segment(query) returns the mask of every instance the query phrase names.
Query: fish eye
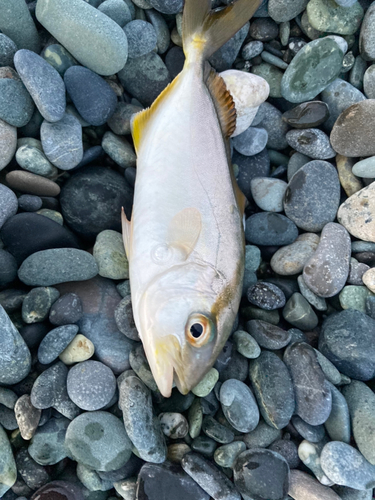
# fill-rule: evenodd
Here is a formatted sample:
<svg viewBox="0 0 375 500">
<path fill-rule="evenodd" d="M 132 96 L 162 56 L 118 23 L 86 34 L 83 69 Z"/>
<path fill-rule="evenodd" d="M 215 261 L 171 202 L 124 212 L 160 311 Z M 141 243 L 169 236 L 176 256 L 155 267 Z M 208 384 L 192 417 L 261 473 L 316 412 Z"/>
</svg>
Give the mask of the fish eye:
<svg viewBox="0 0 375 500">
<path fill-rule="evenodd" d="M 186 325 L 186 335 L 189 342 L 192 346 L 196 347 L 200 347 L 207 344 L 211 339 L 212 341 L 215 328 L 213 322 L 210 318 L 202 314 L 194 314 L 190 316 Z"/>
</svg>

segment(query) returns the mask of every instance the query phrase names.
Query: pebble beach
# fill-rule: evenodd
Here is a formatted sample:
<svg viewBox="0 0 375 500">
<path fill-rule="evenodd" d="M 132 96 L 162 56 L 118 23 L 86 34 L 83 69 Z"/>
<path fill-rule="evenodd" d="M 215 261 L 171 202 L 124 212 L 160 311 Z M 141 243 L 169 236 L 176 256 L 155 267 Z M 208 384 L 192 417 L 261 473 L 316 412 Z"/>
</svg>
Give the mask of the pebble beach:
<svg viewBox="0 0 375 500">
<path fill-rule="evenodd" d="M 232 332 L 213 367 L 190 393 L 183 395 L 174 387 L 171 398 L 163 398 L 151 373 L 133 318 L 128 265 L 121 232 L 121 208 L 130 220 L 136 172 L 136 155 L 130 131 L 131 116 L 149 106 L 183 69 L 182 28 L 183 0 L 0 0 L 0 499 L 11 500 L 372 500 L 375 493 L 375 0 L 263 0 L 254 17 L 208 60 L 222 77 L 235 102 L 238 123 L 230 140 L 232 167 L 238 184 L 248 201 L 245 213 L 246 258 L 241 304 Z M 212 8 L 226 7 L 230 0 L 212 0 Z"/>
</svg>

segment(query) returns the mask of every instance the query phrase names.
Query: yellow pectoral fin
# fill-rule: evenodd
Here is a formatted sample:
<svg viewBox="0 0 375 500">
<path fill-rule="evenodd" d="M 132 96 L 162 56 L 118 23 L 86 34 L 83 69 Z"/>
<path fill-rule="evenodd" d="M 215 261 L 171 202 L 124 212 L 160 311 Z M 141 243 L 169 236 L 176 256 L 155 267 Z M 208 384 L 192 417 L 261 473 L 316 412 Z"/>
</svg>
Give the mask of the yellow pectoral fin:
<svg viewBox="0 0 375 500">
<path fill-rule="evenodd" d="M 186 251 L 187 256 L 193 251 L 201 232 L 202 224 L 201 215 L 198 209 L 194 208 L 187 208 L 182 210 L 174 216 L 170 223 L 168 230 L 167 244 L 176 247 L 181 247 Z"/>
<path fill-rule="evenodd" d="M 124 246 L 125 250 L 128 260 L 129 260 L 130 254 L 130 248 L 131 228 L 131 223 L 127 218 L 123 208 L 122 206 L 121 220 L 122 222 L 122 230 Z"/>
</svg>

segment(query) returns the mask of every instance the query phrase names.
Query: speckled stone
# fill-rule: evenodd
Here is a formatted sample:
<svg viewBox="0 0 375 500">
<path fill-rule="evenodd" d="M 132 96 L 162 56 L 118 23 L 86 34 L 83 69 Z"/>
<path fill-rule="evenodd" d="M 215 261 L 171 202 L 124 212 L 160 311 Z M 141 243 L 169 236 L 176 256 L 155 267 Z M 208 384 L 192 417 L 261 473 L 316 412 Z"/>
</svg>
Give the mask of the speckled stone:
<svg viewBox="0 0 375 500">
<path fill-rule="evenodd" d="M 12 450 L 8 437 L 4 429 L 0 425 L 0 459 L 2 465 L 0 475 L 0 495 L 2 496 L 13 486 L 17 479 L 17 469 Z M 238 500 L 241 498 L 238 496 Z"/>
<path fill-rule="evenodd" d="M 294 223 L 289 219 L 283 215 L 271 212 L 262 212 L 250 216 L 246 221 L 245 235 L 248 242 L 257 245 L 285 245 L 290 244 L 295 241 L 298 235 L 298 230 Z"/>
<path fill-rule="evenodd" d="M 105 230 L 98 234 L 94 248 L 93 255 L 98 265 L 100 275 L 104 277 L 117 280 L 129 278 L 129 267 L 125 252 L 121 233 L 111 230 Z"/>
<path fill-rule="evenodd" d="M 225 416 L 229 423 L 238 431 L 243 433 L 250 432 L 255 429 L 259 422 L 259 411 L 253 394 L 247 385 L 240 381 L 233 379 L 228 379 L 220 386 L 220 400 L 222 409 Z"/>
<path fill-rule="evenodd" d="M 219 373 L 215 368 L 211 368 L 196 386 L 192 389 L 192 393 L 199 397 L 205 397 L 211 392 L 219 378 Z"/>
<path fill-rule="evenodd" d="M 373 295 L 367 287 L 363 286 L 347 285 L 342 290 L 339 295 L 339 299 L 342 309 L 354 309 L 366 313 L 366 303 L 367 297 Z"/>
<path fill-rule="evenodd" d="M 375 178 L 375 157 L 370 157 L 363 160 L 356 162 L 353 166 L 353 167 L 352 171 L 355 176 L 367 178 Z"/>
<path fill-rule="evenodd" d="M 375 22 L 375 7 L 373 2 L 369 7 L 365 15 L 361 28 L 359 40 L 359 46 L 361 55 L 367 62 L 368 60 L 373 61 L 375 58 L 374 32 Z"/>
<path fill-rule="evenodd" d="M 65 85 L 59 73 L 47 62 L 40 56 L 30 50 L 22 49 L 15 54 L 14 63 L 17 71 L 19 75 L 34 101 L 39 111 L 43 117 L 50 122 L 55 122 L 61 120 L 65 112 L 66 99 L 65 96 Z"/>
<path fill-rule="evenodd" d="M 287 178 L 288 182 L 298 170 L 307 163 L 311 161 L 311 158 L 301 153 L 295 152 L 290 158 L 288 162 Z"/>
<path fill-rule="evenodd" d="M 136 163 L 136 155 L 133 148 L 129 142 L 122 137 L 116 135 L 109 131 L 104 134 L 101 145 L 104 151 L 122 168 L 135 167 Z"/>
<path fill-rule="evenodd" d="M 223 45 L 211 56 L 209 58 L 209 62 L 217 72 L 228 70 L 232 66 L 249 31 L 249 22 L 246 22 L 238 32 L 233 36 Z"/>
<path fill-rule="evenodd" d="M 3 184 L 0 184 L 0 229 L 6 221 L 17 213 L 18 207 L 18 201 L 16 196 L 14 192 Z"/>
<path fill-rule="evenodd" d="M 321 467 L 320 462 L 320 454 L 323 448 L 326 443 L 326 439 L 323 438 L 322 440 L 316 443 L 305 440 L 301 442 L 298 448 L 298 455 L 301 460 L 304 464 L 307 467 L 313 472 L 314 476 L 318 479 L 320 483 L 327 486 L 331 486 L 333 483 L 324 473 Z"/>
<path fill-rule="evenodd" d="M 94 344 L 87 338 L 81 334 L 77 334 L 71 342 L 59 356 L 60 360 L 66 365 L 69 365 L 85 361 L 94 355 L 95 349 Z"/>
<path fill-rule="evenodd" d="M 281 430 L 277 429 L 266 424 L 262 418 L 254 431 L 248 433 L 243 436 L 243 440 L 248 448 L 252 449 L 255 448 L 266 448 L 276 440 L 281 439 L 282 435 Z"/>
<path fill-rule="evenodd" d="M 286 135 L 286 139 L 289 145 L 297 151 L 314 159 L 324 160 L 333 158 L 336 154 L 331 146 L 327 135 L 319 129 L 313 128 L 309 128 L 301 130 L 291 130 Z"/>
<path fill-rule="evenodd" d="M 317 480 L 307 473 L 295 469 L 290 471 L 290 479 L 289 496 L 295 500 L 342 500 L 331 488 L 324 486 Z"/>
<path fill-rule="evenodd" d="M 43 339 L 39 346 L 38 351 L 38 357 L 39 361 L 43 364 L 48 364 L 54 361 L 61 353 L 70 343 L 78 332 L 78 326 L 74 325 L 64 325 L 50 331 Z"/>
<path fill-rule="evenodd" d="M 121 420 L 108 412 L 100 411 L 83 413 L 74 419 L 67 428 L 65 440 L 65 445 L 71 455 L 77 462 L 99 471 L 110 471 L 118 469 L 124 465 L 129 459 L 131 455 L 131 443 L 127 435 Z"/>
<path fill-rule="evenodd" d="M 352 6 L 346 7 L 339 6 L 334 0 L 310 0 L 307 6 L 307 11 L 308 19 L 312 27 L 318 31 L 329 32 L 345 35 L 353 35 L 360 26 L 364 12 L 360 4 L 356 1 Z"/>
<path fill-rule="evenodd" d="M 307 344 L 303 343 L 294 343 L 287 348 L 284 354 L 284 361 L 291 373 L 296 400 L 296 414 L 309 424 L 315 426 L 322 424 L 326 421 L 330 414 L 332 406 L 332 400 L 331 391 L 327 381 L 317 361 L 316 355 L 312 347 Z"/>
<path fill-rule="evenodd" d="M 277 326 L 262 320 L 257 319 L 253 319 L 246 323 L 246 328 L 251 335 L 262 348 L 273 350 L 277 350 L 282 348 L 286 346 L 290 341 L 290 333 Z"/>
<path fill-rule="evenodd" d="M 246 358 L 251 359 L 255 359 L 260 355 L 261 351 L 259 345 L 255 339 L 251 335 L 246 332 L 241 330 L 237 330 L 233 335 L 233 340 L 237 350 L 240 354 Z"/>
<path fill-rule="evenodd" d="M 322 100 L 328 105 L 330 115 L 327 121 L 323 124 L 323 128 L 328 132 L 330 132 L 339 115 L 350 106 L 365 99 L 365 97 L 362 92 L 349 83 L 339 78 L 337 78 L 329 85 L 324 89 L 321 95 Z"/>
<path fill-rule="evenodd" d="M 287 368 L 283 362 L 276 354 L 268 351 L 263 351 L 259 357 L 250 363 L 249 376 L 259 407 L 261 414 L 268 425 L 277 429 L 281 429 L 287 426 L 295 409 L 295 399 L 293 386 L 291 377 Z"/>
<path fill-rule="evenodd" d="M 40 48 L 40 42 L 38 32 L 31 15 L 28 7 L 23 0 L 6 0 L 1 4 L 0 13 L 0 28 L 1 32 L 8 36 L 15 43 L 19 49 L 25 48 L 33 51 L 39 54 Z"/>
<path fill-rule="evenodd" d="M 253 127 L 250 127 L 242 133 L 238 135 L 234 138 L 232 142 L 235 149 L 240 153 L 246 156 L 252 156 L 257 154 L 261 152 L 265 147 L 267 143 L 268 139 L 268 134 L 265 129 Z"/>
<path fill-rule="evenodd" d="M 108 125 L 114 134 L 119 135 L 127 135 L 131 133 L 130 120 L 133 114 L 137 113 L 143 109 L 136 105 L 119 101 L 113 114 L 108 120 Z"/>
<path fill-rule="evenodd" d="M 303 277 L 306 284 L 315 294 L 321 297 L 331 297 L 339 293 L 345 284 L 349 273 L 350 256 L 351 252 L 350 239 L 348 232 L 340 225 L 336 223 L 328 223 L 323 229 L 319 244 L 314 254 L 305 265 L 303 273 Z"/>
<path fill-rule="evenodd" d="M 52 306 L 49 313 L 49 321 L 54 325 L 59 326 L 67 324 L 73 324 L 79 321 L 83 314 L 82 309 L 82 305 L 79 296 L 73 293 L 68 293 L 59 298 Z"/>
<path fill-rule="evenodd" d="M 365 72 L 363 82 L 364 92 L 367 98 L 370 99 L 374 99 L 375 97 L 375 64 L 370 65 Z"/>
<path fill-rule="evenodd" d="M 29 122 L 35 109 L 33 101 L 17 73 L 11 67 L 0 67 L 0 118 L 12 126 L 17 127 L 23 127 Z"/>
<path fill-rule="evenodd" d="M 259 282 L 249 288 L 247 292 L 247 297 L 249 302 L 261 308 L 261 309 L 270 310 L 281 308 L 285 305 L 285 301 L 286 301 L 284 293 L 275 285 L 271 283 L 263 282 Z"/>
<path fill-rule="evenodd" d="M 152 392 L 158 390 L 156 382 L 153 376 L 145 354 L 142 343 L 135 346 L 130 353 L 129 358 L 130 365 L 136 374 Z"/>
<path fill-rule="evenodd" d="M 313 233 L 304 233 L 299 236 L 293 244 L 282 247 L 274 253 L 271 259 L 270 264 L 272 268 L 277 274 L 286 276 L 291 275 L 291 276 L 301 272 L 308 259 L 313 255 L 319 243 L 319 236 Z"/>
<path fill-rule="evenodd" d="M 36 11 L 36 16 L 39 22 L 84 66 L 101 75 L 113 75 L 123 68 L 127 60 L 128 50 L 126 35 L 119 25 L 107 16 L 87 3 L 80 0 L 38 0 Z M 77 37 L 80 37 L 81 43 L 76 43 Z"/>
<path fill-rule="evenodd" d="M 43 426 L 38 427 L 28 449 L 28 452 L 34 461 L 40 465 L 53 465 L 66 458 L 67 456 L 67 450 L 64 445 L 65 434 L 67 428 L 70 423 L 70 419 L 63 417 L 55 418 L 51 417 Z"/>
<path fill-rule="evenodd" d="M 363 274 L 362 278 L 363 282 L 369 290 L 373 293 L 375 293 L 375 269 L 374 267 L 369 269 Z"/>
<path fill-rule="evenodd" d="M 48 160 L 42 151 L 38 148 L 28 145 L 23 145 L 17 149 L 16 156 L 16 160 L 19 165 L 24 169 L 33 173 L 39 175 L 49 178 L 55 178 L 58 176 L 58 172 L 57 168 L 52 165 Z"/>
<path fill-rule="evenodd" d="M 293 19 L 304 10 L 309 0 L 269 0 L 268 5 L 268 12 L 270 17 L 277 22 L 282 22 L 289 21 Z"/>
<path fill-rule="evenodd" d="M 129 7 L 128 3 L 121 0 L 106 0 L 98 5 L 98 10 L 106 15 L 116 22 L 119 26 L 123 27 L 132 20 L 132 12 Z"/>
<path fill-rule="evenodd" d="M 337 216 L 339 222 L 354 236 L 364 241 L 375 242 L 375 219 L 373 216 L 375 209 L 375 181 L 368 186 L 357 192 L 345 201 L 339 208 Z"/>
<path fill-rule="evenodd" d="M 41 415 L 41 410 L 37 409 L 32 405 L 31 400 L 29 395 L 25 394 L 17 400 L 14 408 L 14 412 L 21 435 L 24 440 L 30 440 L 34 435 L 40 421 Z"/>
<path fill-rule="evenodd" d="M 8 165 L 12 159 L 16 151 L 17 143 L 17 129 L 11 125 L 0 119 L 0 171 Z"/>
<path fill-rule="evenodd" d="M 263 78 L 268 83 L 269 87 L 269 96 L 274 98 L 278 98 L 282 97 L 281 84 L 283 76 L 283 72 L 279 68 L 267 62 L 262 62 L 261 64 L 257 65 L 252 68 L 252 72 L 259 77 Z"/>
<path fill-rule="evenodd" d="M 282 119 L 282 113 L 275 106 L 265 101 L 259 108 L 258 114 L 260 114 L 261 119 L 259 123 L 257 121 L 257 126 L 264 128 L 268 133 L 267 147 L 278 151 L 285 149 L 288 145 L 285 137 L 289 127 Z"/>
<path fill-rule="evenodd" d="M 310 290 L 306 284 L 302 275 L 298 276 L 297 280 L 301 295 L 316 309 L 320 311 L 326 311 L 327 309 L 327 305 L 325 299 L 322 297 L 318 297 L 314 292 Z"/>
<path fill-rule="evenodd" d="M 22 305 L 22 318 L 25 323 L 30 324 L 44 321 L 48 316 L 51 305 L 59 298 L 59 292 L 55 288 L 49 287 L 36 287 L 29 292 L 24 299 Z"/>
</svg>

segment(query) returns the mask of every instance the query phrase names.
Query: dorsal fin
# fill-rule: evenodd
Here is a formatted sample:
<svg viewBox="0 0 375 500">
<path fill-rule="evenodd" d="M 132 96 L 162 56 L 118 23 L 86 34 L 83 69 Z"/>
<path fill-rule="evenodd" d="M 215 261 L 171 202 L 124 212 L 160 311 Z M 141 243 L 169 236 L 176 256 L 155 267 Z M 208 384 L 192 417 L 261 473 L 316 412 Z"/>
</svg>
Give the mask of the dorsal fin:
<svg viewBox="0 0 375 500">
<path fill-rule="evenodd" d="M 230 93 L 227 89 L 226 85 L 223 79 L 215 70 L 211 69 L 206 80 L 206 84 L 214 103 L 221 126 L 224 137 L 230 137 L 233 133 L 236 127 L 236 110 L 234 101 Z"/>
</svg>

